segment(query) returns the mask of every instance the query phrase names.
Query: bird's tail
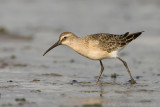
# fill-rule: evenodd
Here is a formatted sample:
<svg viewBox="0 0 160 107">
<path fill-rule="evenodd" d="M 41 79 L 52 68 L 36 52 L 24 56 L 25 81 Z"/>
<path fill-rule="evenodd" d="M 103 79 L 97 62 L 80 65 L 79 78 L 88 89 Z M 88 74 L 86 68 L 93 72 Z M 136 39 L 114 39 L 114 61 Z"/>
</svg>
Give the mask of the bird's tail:
<svg viewBox="0 0 160 107">
<path fill-rule="evenodd" d="M 135 39 L 143 33 L 141 32 L 145 32 L 143 31 L 139 32 L 129 34 L 129 32 L 125 33 L 124 36 L 125 39 L 127 44 L 133 40 Z"/>
<path fill-rule="evenodd" d="M 126 34 L 120 35 L 119 41 L 117 41 L 121 48 L 122 48 L 132 41 L 133 40 L 135 39 L 143 33 L 141 32 L 145 32 L 143 31 L 139 32 L 129 34 L 129 32 L 124 33 Z"/>
</svg>

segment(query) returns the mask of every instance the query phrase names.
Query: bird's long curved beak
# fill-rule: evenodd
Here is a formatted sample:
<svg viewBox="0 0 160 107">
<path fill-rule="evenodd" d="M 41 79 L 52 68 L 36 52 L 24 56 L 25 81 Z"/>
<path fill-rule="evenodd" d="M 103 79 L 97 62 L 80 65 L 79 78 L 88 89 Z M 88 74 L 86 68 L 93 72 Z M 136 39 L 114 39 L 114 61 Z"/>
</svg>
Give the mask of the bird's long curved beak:
<svg viewBox="0 0 160 107">
<path fill-rule="evenodd" d="M 57 46 L 60 45 L 60 41 L 58 41 L 48 49 L 43 55 L 43 56 L 51 50 Z"/>
</svg>

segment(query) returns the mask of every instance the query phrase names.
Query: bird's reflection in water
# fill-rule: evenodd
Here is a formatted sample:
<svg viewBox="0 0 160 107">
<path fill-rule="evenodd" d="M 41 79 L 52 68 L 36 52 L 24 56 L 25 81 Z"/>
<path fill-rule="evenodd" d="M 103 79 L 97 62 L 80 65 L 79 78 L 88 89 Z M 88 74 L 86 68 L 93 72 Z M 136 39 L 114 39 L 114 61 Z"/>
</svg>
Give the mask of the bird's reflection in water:
<svg viewBox="0 0 160 107">
<path fill-rule="evenodd" d="M 103 83 L 99 83 L 99 87 L 100 91 L 99 92 L 100 98 L 104 98 L 103 97 L 104 88 Z"/>
<path fill-rule="evenodd" d="M 112 78 L 112 82 L 100 82 L 98 83 L 99 93 L 99 97 L 102 98 L 103 98 L 103 94 L 107 93 L 103 91 L 105 90 L 104 89 L 107 84 L 114 84 L 112 85 L 117 84 L 119 83 L 116 83 L 116 78 Z"/>
</svg>

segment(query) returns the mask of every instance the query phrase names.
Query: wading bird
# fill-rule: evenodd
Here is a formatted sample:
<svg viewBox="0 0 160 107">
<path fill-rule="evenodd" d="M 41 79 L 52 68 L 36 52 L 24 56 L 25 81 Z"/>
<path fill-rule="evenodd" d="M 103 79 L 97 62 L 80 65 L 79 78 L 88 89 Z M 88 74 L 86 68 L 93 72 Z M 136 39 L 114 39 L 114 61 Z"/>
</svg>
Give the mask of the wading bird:
<svg viewBox="0 0 160 107">
<path fill-rule="evenodd" d="M 101 33 L 89 35 L 82 37 L 81 38 L 76 36 L 76 35 L 71 32 L 64 32 L 60 35 L 59 40 L 44 53 L 43 56 L 52 49 L 56 47 L 57 46 L 62 45 L 66 45 L 70 47 L 78 53 L 83 56 L 93 60 L 98 60 L 100 61 L 101 69 L 99 76 L 96 82 L 98 83 L 99 80 L 103 72 L 104 68 L 102 62 L 103 59 L 110 58 L 115 58 L 120 60 L 124 65 L 126 69 L 129 74 L 131 81 L 132 84 L 135 84 L 136 82 L 133 78 L 129 69 L 126 62 L 123 60 L 118 56 L 118 52 L 123 48 L 129 43 L 133 40 L 137 38 L 138 36 L 142 34 L 143 30 L 142 32 L 132 33 L 131 34 L 128 32 L 124 34 L 120 35 L 111 34 L 107 33 Z"/>
</svg>

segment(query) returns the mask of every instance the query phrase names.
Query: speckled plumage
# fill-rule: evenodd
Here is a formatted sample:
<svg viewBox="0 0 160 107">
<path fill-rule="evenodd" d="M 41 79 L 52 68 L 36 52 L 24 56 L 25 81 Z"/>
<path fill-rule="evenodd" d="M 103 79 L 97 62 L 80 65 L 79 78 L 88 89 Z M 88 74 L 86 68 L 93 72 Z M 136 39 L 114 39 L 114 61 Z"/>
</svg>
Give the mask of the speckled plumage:
<svg viewBox="0 0 160 107">
<path fill-rule="evenodd" d="M 91 40 L 97 41 L 99 42 L 98 47 L 102 50 L 107 51 L 109 53 L 116 50 L 123 48 L 125 46 L 130 42 L 138 37 L 142 32 L 140 32 L 129 34 L 129 32 L 126 33 L 121 35 L 110 34 L 106 33 L 101 33 L 89 35 L 85 37 L 86 41 L 93 41 Z"/>
</svg>

